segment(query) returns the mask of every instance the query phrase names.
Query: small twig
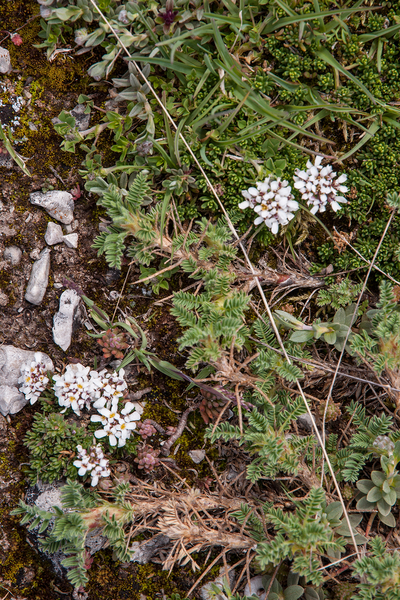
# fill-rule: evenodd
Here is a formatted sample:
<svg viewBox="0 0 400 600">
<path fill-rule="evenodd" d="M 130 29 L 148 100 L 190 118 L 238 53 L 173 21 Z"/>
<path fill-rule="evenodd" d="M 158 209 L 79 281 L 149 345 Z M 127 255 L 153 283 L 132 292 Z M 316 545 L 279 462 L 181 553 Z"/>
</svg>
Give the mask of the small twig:
<svg viewBox="0 0 400 600">
<path fill-rule="evenodd" d="M 157 277 L 165 272 L 169 271 L 177 267 L 182 263 L 184 259 L 183 258 L 178 261 L 178 262 L 163 269 L 147 277 L 140 279 L 130 285 L 135 285 L 146 282 L 147 281 Z M 135 262 L 133 260 L 131 264 Z"/>
<path fill-rule="evenodd" d="M 170 450 L 173 445 L 179 438 L 182 434 L 184 430 L 190 413 L 196 409 L 193 407 L 188 407 L 184 412 L 181 417 L 175 433 L 172 435 L 168 441 L 166 441 L 162 448 L 161 453 L 165 456 L 169 456 Z"/>
</svg>

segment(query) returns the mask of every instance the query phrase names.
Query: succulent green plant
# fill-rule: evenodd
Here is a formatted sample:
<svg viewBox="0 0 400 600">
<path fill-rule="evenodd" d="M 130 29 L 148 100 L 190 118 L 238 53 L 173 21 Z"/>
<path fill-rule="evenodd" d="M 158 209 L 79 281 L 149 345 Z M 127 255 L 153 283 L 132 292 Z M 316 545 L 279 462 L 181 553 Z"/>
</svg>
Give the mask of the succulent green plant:
<svg viewBox="0 0 400 600">
<path fill-rule="evenodd" d="M 382 471 L 372 471 L 371 475 L 371 479 L 363 479 L 358 481 L 356 485 L 362 496 L 357 503 L 357 510 L 371 511 L 377 509 L 380 520 L 387 525 L 395 528 L 396 520 L 391 512 L 392 508 L 400 497 L 400 478 L 399 471 L 395 469 L 400 460 L 400 440 L 394 446 L 393 450 L 388 452 L 388 456 L 382 455 L 380 460 Z"/>
</svg>

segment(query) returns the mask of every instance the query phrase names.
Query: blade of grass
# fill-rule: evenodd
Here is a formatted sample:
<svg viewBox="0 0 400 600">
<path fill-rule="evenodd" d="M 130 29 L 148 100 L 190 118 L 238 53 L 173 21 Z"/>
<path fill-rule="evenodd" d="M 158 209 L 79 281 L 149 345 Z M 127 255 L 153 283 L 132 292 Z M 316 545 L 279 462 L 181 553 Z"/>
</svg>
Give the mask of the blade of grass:
<svg viewBox="0 0 400 600">
<path fill-rule="evenodd" d="M 358 37 L 359 41 L 363 43 L 368 42 L 382 36 L 388 37 L 389 36 L 390 37 L 396 33 L 400 28 L 400 24 L 396 24 L 386 29 L 379 30 L 372 33 L 364 34 L 362 34 Z"/>
<path fill-rule="evenodd" d="M 340 14 L 342 19 L 356 12 L 360 12 L 360 8 L 354 8 L 341 11 L 339 9 L 335 10 L 302 14 L 295 14 L 291 16 L 282 18 L 266 27 L 264 30 L 264 34 L 271 33 L 277 29 L 281 29 L 290 25 L 297 24 L 302 22 L 311 21 L 315 19 L 323 18 Z M 380 7 L 363 7 L 361 10 L 366 11 L 376 10 Z M 278 1 L 275 1 L 278 5 Z"/>
<path fill-rule="evenodd" d="M 194 70 L 199 77 L 203 76 L 204 71 L 204 67 L 200 68 L 192 65 L 186 65 L 176 61 L 172 65 L 169 59 L 160 58 L 154 57 L 147 57 L 139 54 L 137 55 L 133 55 L 127 60 L 139 61 L 142 63 L 147 63 L 160 66 L 166 69 L 172 70 L 177 73 L 188 75 Z"/>
<path fill-rule="evenodd" d="M 346 76 L 349 79 L 363 91 L 371 100 L 375 104 L 379 103 L 380 104 L 370 91 L 366 88 L 362 82 L 354 76 L 341 65 L 326 48 L 322 48 L 315 51 L 315 54 L 322 60 L 328 64 L 332 67 L 338 70 L 341 74 Z"/>
</svg>

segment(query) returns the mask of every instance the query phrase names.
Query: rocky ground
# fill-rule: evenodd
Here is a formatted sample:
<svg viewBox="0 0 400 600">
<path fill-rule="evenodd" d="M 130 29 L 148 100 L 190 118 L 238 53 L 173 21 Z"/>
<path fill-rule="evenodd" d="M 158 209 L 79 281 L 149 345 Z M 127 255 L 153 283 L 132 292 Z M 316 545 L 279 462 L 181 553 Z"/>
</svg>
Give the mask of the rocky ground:
<svg viewBox="0 0 400 600">
<path fill-rule="evenodd" d="M 86 74 L 88 55 L 73 58 L 60 52 L 51 63 L 47 61 L 44 50 L 34 48 L 40 28 L 38 16 L 39 8 L 34 0 L 12 1 L 0 0 L 0 15 L 4 36 L 0 44 L 11 53 L 12 71 L 0 76 L 0 119 L 3 125 L 12 125 L 17 113 L 20 118 L 18 126 L 14 127 L 15 136 L 23 140 L 17 147 L 31 174 L 30 178 L 10 159 L 4 147 L 0 147 L 0 345 L 47 353 L 59 369 L 72 358 L 92 366 L 95 357 L 101 358 L 100 348 L 87 334 L 87 313 L 82 305 L 80 318 L 75 324 L 71 345 L 65 351 L 53 341 L 52 327 L 66 279 L 71 280 L 102 308 L 113 314 L 128 268 L 121 272 L 110 269 L 91 246 L 103 214 L 96 207 L 96 198 L 85 193 L 78 171 L 82 158 L 81 153 L 69 154 L 60 149 L 60 139 L 54 130 L 52 120 L 63 110 L 74 109 L 80 93 L 91 93 L 96 104 L 101 104 L 106 94 L 103 87 L 90 87 Z M 72 598 L 72 585 L 57 575 L 48 560 L 42 557 L 17 518 L 8 515 L 20 497 L 25 497 L 27 486 L 24 476 L 27 456 L 22 440 L 32 421 L 35 408 L 28 405 L 20 412 L 0 417 L 0 598 L 50 600 Z M 167 577 L 159 565 L 116 564 L 106 551 L 95 555 L 91 571 L 88 600 L 163 598 L 175 591 L 186 592 L 195 578 L 188 567 L 179 570 L 178 576 Z M 166 310 L 167 303 L 154 306 L 149 286 L 127 286 L 122 306 L 126 314 L 132 314 L 147 331 L 150 346 L 160 357 L 180 363 L 174 343 L 177 331 Z M 166 382 L 156 374 L 152 379 L 134 366 L 129 377 L 137 382 L 138 388 L 151 388 L 148 398 L 160 420 L 177 418 L 162 402 L 172 402 L 178 412 L 182 407 L 181 390 L 175 381 Z M 53 190 L 68 192 L 74 197 L 73 221 L 67 226 L 48 215 L 45 209 L 30 202 L 30 193 Z M 49 275 L 43 298 L 33 304 L 25 298 L 33 266 L 46 248 L 50 258 Z M 49 223 L 62 225 L 64 235 L 77 234 L 68 245 L 64 240 L 51 245 L 46 243 L 45 236 Z M 18 30 L 23 42 L 20 46 L 13 45 L 7 31 Z M 131 268 L 130 283 L 138 279 L 139 273 Z M 17 99 L 20 107 L 17 112 L 14 107 Z M 199 479 L 202 475 L 200 467 L 197 472 Z"/>
</svg>

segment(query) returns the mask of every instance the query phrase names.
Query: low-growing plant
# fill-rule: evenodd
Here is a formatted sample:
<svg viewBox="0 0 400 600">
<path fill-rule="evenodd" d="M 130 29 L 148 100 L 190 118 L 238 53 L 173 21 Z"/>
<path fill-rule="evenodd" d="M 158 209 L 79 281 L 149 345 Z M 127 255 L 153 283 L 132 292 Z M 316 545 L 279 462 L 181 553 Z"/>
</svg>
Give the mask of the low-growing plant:
<svg viewBox="0 0 400 600">
<path fill-rule="evenodd" d="M 29 451 L 29 466 L 28 475 L 33 484 L 40 480 L 51 483 L 65 477 L 77 479 L 77 470 L 73 463 L 73 458 L 76 452 L 76 446 L 80 445 L 88 449 L 91 443 L 92 435 L 83 427 L 76 422 L 68 422 L 63 415 L 54 412 L 46 416 L 36 412 L 31 428 L 25 436 L 24 442 Z"/>
</svg>

